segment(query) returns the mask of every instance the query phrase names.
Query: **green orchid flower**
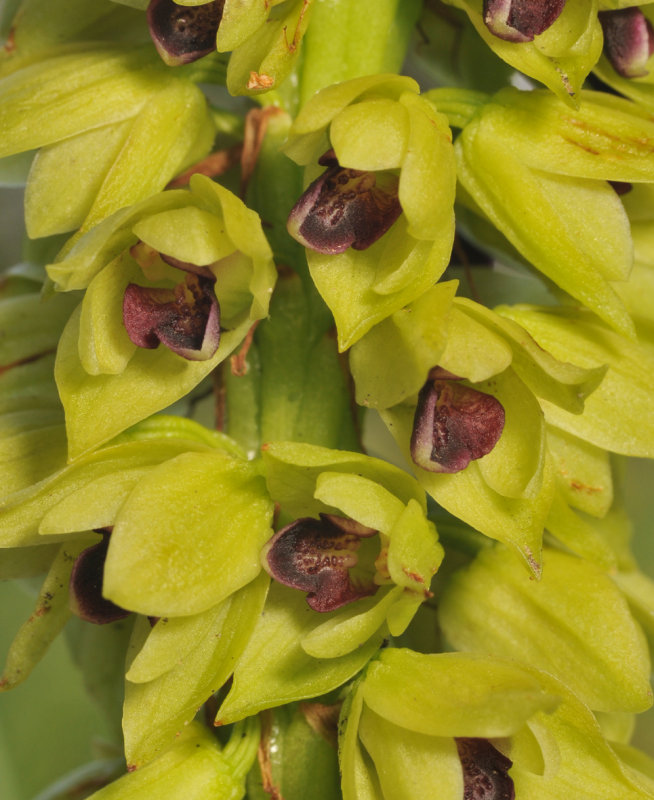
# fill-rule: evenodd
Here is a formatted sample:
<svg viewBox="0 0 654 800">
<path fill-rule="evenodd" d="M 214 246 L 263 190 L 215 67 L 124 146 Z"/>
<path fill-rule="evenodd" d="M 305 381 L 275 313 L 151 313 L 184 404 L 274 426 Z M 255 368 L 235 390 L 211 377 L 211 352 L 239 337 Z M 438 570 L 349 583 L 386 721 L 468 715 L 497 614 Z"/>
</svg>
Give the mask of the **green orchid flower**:
<svg viewBox="0 0 654 800">
<path fill-rule="evenodd" d="M 81 238 L 63 258 L 47 267 L 50 277 L 63 292 L 86 287 L 84 299 L 71 318 L 60 340 L 55 370 L 58 387 L 66 413 L 70 453 L 73 457 L 111 438 L 133 423 L 173 403 L 193 388 L 239 345 L 254 322 L 266 316 L 276 276 L 271 252 L 257 215 L 226 189 L 199 174 L 191 179 L 191 189 L 164 192 L 112 216 Z M 97 410 L 103 408 L 99 426 Z"/>
<path fill-rule="evenodd" d="M 505 325 L 507 320 L 473 301 L 454 297 L 456 281 L 439 284 L 412 304 L 375 327 L 352 349 L 350 361 L 358 402 L 377 409 L 405 454 L 420 483 L 437 502 L 466 523 L 489 536 L 517 548 L 531 570 L 538 574 L 543 527 L 555 495 L 555 469 L 548 451 L 545 418 L 537 398 L 546 397 L 554 407 L 562 406 L 574 418 L 583 411 L 584 399 L 602 379 L 603 367 L 588 371 L 556 359 L 538 346 L 521 325 Z"/>
<path fill-rule="evenodd" d="M 385 635 L 401 635 L 422 603 L 431 596 L 430 583 L 441 562 L 444 553 L 432 523 L 426 517 L 425 494 L 411 477 L 398 468 L 359 454 L 296 443 L 269 443 L 263 449 L 263 469 L 270 495 L 279 505 L 279 523 L 286 523 L 266 545 L 261 560 L 274 581 L 263 613 L 234 672 L 233 685 L 216 718 L 222 724 L 283 703 L 317 696 L 337 688 L 360 670 L 379 647 Z"/>
<path fill-rule="evenodd" d="M 306 177 L 311 184 L 289 216 L 289 231 L 306 246 L 312 279 L 336 319 L 340 350 L 347 349 L 375 324 L 423 293 L 440 277 L 449 259 L 453 234 L 454 165 L 450 132 L 444 118 L 419 96 L 417 84 L 409 78 L 388 75 L 357 78 L 322 90 L 306 103 L 292 125 L 285 151 L 296 163 L 307 166 Z M 319 175 L 319 163 L 329 168 Z"/>
<path fill-rule="evenodd" d="M 293 68 L 300 52 L 300 46 L 308 25 L 313 0 L 273 0 L 263 3 L 253 0 L 149 0 L 139 4 L 147 10 L 148 25 L 155 47 L 166 64 L 176 66 L 194 61 L 216 51 L 223 53 L 231 52 L 227 68 L 226 82 L 231 95 L 255 95 L 278 90 Z"/>
<path fill-rule="evenodd" d="M 517 797 L 533 800 L 544 797 L 563 798 L 573 793 L 584 800 L 651 797 L 651 785 L 646 774 L 633 768 L 637 757 L 620 758 L 605 739 L 592 713 L 566 686 L 552 676 L 516 663 L 478 654 L 446 653 L 425 655 L 402 649 L 389 649 L 372 662 L 346 701 L 341 718 L 340 759 L 344 800 L 401 798 L 411 800 L 424 796 L 425 786 L 439 786 L 439 796 L 451 800 L 489 790 L 494 796 Z"/>
</svg>

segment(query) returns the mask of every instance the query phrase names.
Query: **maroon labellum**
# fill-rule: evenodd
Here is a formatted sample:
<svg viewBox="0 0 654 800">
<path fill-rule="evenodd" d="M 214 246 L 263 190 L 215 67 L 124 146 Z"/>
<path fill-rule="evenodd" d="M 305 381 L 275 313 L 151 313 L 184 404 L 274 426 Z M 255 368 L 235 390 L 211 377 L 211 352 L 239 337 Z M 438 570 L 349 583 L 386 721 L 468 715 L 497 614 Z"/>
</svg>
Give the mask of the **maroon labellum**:
<svg viewBox="0 0 654 800">
<path fill-rule="evenodd" d="M 150 0 L 147 11 L 147 18 L 151 37 L 159 54 L 166 64 L 173 66 L 190 63 L 216 50 L 216 36 L 222 17 L 224 0 L 217 0 L 197 6 L 181 6 L 171 0 Z"/>
<path fill-rule="evenodd" d="M 350 247 L 359 250 L 367 249 L 388 230 L 400 215 L 402 210 L 398 198 L 399 179 L 395 174 L 384 172 L 369 172 L 340 167 L 332 151 L 328 151 L 318 162 L 329 167 L 306 190 L 290 212 L 287 225 L 290 235 L 309 249 L 325 254 L 340 254 Z"/>
<path fill-rule="evenodd" d="M 70 606 L 72 611 L 83 620 L 97 624 L 106 624 L 128 616 L 129 612 L 119 607 L 109 600 L 103 597 L 102 592 L 103 571 L 109 544 L 109 532 L 102 529 L 103 540 L 81 552 L 75 561 L 70 578 Z"/>
<path fill-rule="evenodd" d="M 496 36 L 507 41 L 519 43 L 533 41 L 534 37 L 541 34 L 551 26 L 563 11 L 566 0 L 484 0 L 483 9 L 483 16 L 484 22 L 490 31 Z"/>
<path fill-rule="evenodd" d="M 123 321 L 130 340 L 139 347 L 153 350 L 161 343 L 177 354 L 189 360 L 206 360 L 212 357 L 218 349 L 220 338 L 220 310 L 214 290 L 214 280 L 188 271 L 184 281 L 172 289 L 145 287 L 130 283 L 126 288 L 123 301 Z"/>
<path fill-rule="evenodd" d="M 654 51 L 654 30 L 650 22 L 639 8 L 634 6 L 623 9 L 599 12 L 598 17 L 602 26 L 604 37 L 604 53 L 617 73 L 623 77 L 630 78 L 642 77 L 648 74 L 646 66 L 647 62 Z"/>
<path fill-rule="evenodd" d="M 470 462 L 487 454 L 493 449 L 500 437 L 504 426 L 504 408 L 495 397 L 459 383 L 459 379 L 438 368 L 431 371 L 428 380 L 420 391 L 414 419 L 411 441 L 411 457 L 417 465 L 429 471 L 443 473 L 456 473 L 466 468 Z"/>
<path fill-rule="evenodd" d="M 513 762 L 497 750 L 488 740 L 479 738 L 455 738 L 456 743 L 462 767 L 464 780 L 463 800 L 515 800 L 515 794 L 513 781 L 507 773 Z"/>
<path fill-rule="evenodd" d="M 277 532 L 267 544 L 264 554 L 267 569 L 274 579 L 287 586 L 307 592 L 307 604 L 317 612 L 329 612 L 360 598 L 374 593 L 377 588 L 372 581 L 355 581 L 348 570 L 357 565 L 357 552 L 363 539 L 375 535 L 377 531 L 365 527 L 354 521 L 332 515 L 321 514 L 319 519 L 307 517 L 299 519 Z"/>
</svg>

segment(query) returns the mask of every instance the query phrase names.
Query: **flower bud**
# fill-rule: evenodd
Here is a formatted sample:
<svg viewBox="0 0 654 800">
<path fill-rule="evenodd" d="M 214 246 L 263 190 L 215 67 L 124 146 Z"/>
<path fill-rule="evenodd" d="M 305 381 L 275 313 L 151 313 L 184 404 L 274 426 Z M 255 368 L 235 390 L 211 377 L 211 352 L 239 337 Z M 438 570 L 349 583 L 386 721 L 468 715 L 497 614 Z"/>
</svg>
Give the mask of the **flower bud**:
<svg viewBox="0 0 654 800">
<path fill-rule="evenodd" d="M 453 233 L 454 167 L 452 158 L 451 133 L 443 117 L 418 95 L 417 86 L 412 79 L 388 75 L 358 78 L 325 88 L 307 102 L 293 124 L 285 150 L 294 161 L 305 166 L 309 186 L 290 214 L 288 231 L 307 247 L 307 257 L 314 282 L 336 318 L 340 350 L 350 346 L 375 324 L 423 293 L 435 283 L 449 260 Z M 318 175 L 319 166 L 329 167 Z"/>
</svg>

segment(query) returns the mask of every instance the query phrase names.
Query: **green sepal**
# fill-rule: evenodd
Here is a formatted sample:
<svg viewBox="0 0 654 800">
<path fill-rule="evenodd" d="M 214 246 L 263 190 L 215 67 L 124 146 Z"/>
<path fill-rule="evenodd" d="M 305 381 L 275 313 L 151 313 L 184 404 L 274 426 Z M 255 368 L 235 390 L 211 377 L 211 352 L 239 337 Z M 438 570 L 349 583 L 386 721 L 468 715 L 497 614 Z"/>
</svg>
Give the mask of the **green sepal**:
<svg viewBox="0 0 654 800">
<path fill-rule="evenodd" d="M 0 372 L 0 413 L 7 413 L 34 408 L 38 409 L 47 408 L 58 408 L 60 404 L 53 376 L 54 354 L 46 354 L 32 361 L 16 365 L 10 369 Z"/>
<path fill-rule="evenodd" d="M 357 404 L 380 409 L 390 407 L 418 393 L 425 381 L 430 369 L 437 364 L 446 345 L 449 319 L 448 314 L 458 281 L 439 283 L 405 308 L 397 311 L 374 327 L 351 348 L 349 359 L 350 367 L 355 383 Z"/>
<path fill-rule="evenodd" d="M 285 0 L 272 0 L 267 4 L 262 4 L 255 0 L 225 0 L 220 24 L 217 35 L 217 48 L 219 52 L 228 52 L 233 50 L 255 33 L 266 21 L 268 8 L 278 5 Z M 203 2 L 184 0 L 180 5 L 199 5 Z"/>
<path fill-rule="evenodd" d="M 1 497 L 7 497 L 16 492 L 29 488 L 65 466 L 67 447 L 65 429 L 60 409 L 44 407 L 0 415 L 0 464 L 4 471 Z"/>
<path fill-rule="evenodd" d="M 622 337 L 587 313 L 567 308 L 551 309 L 522 305 L 498 307 L 498 313 L 517 322 L 529 331 L 539 345 L 558 358 L 565 359 L 586 368 L 593 368 L 608 364 L 608 371 L 599 386 L 586 400 L 583 415 L 573 415 L 545 400 L 541 400 L 547 422 L 598 447 L 627 455 L 650 457 L 654 454 L 654 419 L 651 414 L 652 380 L 654 373 L 654 357 L 645 346 Z"/>
<path fill-rule="evenodd" d="M 11 644 L 0 680 L 0 691 L 11 689 L 23 682 L 43 656 L 51 643 L 61 631 L 71 614 L 68 603 L 68 583 L 75 560 L 79 553 L 97 540 L 93 533 L 66 543 L 60 546 L 42 586 L 33 612 L 17 633 Z"/>
<path fill-rule="evenodd" d="M 339 721 L 339 765 L 341 773 L 341 786 L 343 794 L 343 800 L 383 800 L 383 795 L 372 760 L 363 747 L 358 737 L 358 728 L 364 706 L 360 680 L 350 690 L 343 704 Z"/>
<path fill-rule="evenodd" d="M 194 717 L 198 708 L 225 684 L 247 643 L 262 610 L 268 589 L 268 577 L 263 574 L 217 605 L 197 615 L 159 620 L 151 630 L 143 646 L 129 667 L 127 674 L 123 722 L 127 763 L 141 766 L 148 763 L 174 742 L 176 737 Z"/>
<path fill-rule="evenodd" d="M 60 520 L 67 528 L 80 526 L 82 530 L 111 525 L 117 512 L 132 487 L 130 482 L 141 468 L 153 466 L 189 450 L 208 450 L 207 445 L 183 439 L 173 439 L 156 442 L 149 441 L 134 441 L 107 447 L 80 459 L 37 483 L 4 498 L 0 504 L 0 519 L 2 523 L 1 543 L 3 547 L 26 546 L 53 542 L 60 538 L 61 531 L 53 531 L 48 523 L 44 523 L 44 533 L 53 534 L 47 541 L 40 537 L 40 526 L 49 511 L 64 501 Z M 66 515 L 67 498 L 77 492 L 84 498 L 84 508 L 80 509 L 76 502 Z M 106 495 L 87 496 L 85 489 L 99 480 Z"/>
<path fill-rule="evenodd" d="M 616 572 L 611 576 L 629 603 L 634 616 L 641 625 L 647 636 L 651 646 L 654 641 L 654 581 L 648 576 L 637 569 L 628 570 L 624 569 Z"/>
<path fill-rule="evenodd" d="M 654 87 L 651 74 L 640 78 L 626 78 L 619 75 L 613 67 L 606 56 L 602 56 L 592 70 L 598 78 L 620 94 L 630 99 L 643 108 L 654 111 Z"/>
<path fill-rule="evenodd" d="M 483 21 L 481 3 L 476 0 L 446 0 L 446 2 L 464 10 L 480 36 L 497 55 L 517 70 L 543 83 L 560 98 L 572 104 L 584 81 L 601 54 L 603 39 L 601 27 L 597 18 L 597 0 L 569 0 L 557 20 L 542 34 L 535 36 L 533 41 L 519 42 L 505 41 L 492 34 Z"/>
<path fill-rule="evenodd" d="M 0 157 L 35 149 L 105 125 L 120 122 L 135 115 L 154 92 L 165 86 L 169 79 L 164 71 L 154 61 L 151 48 L 107 48 L 91 46 L 85 51 L 54 55 L 20 69 L 0 80 L 0 126 L 4 132 L 0 150 Z"/>
<path fill-rule="evenodd" d="M 483 125 L 488 134 L 510 143 L 512 154 L 532 169 L 580 178 L 632 182 L 651 182 L 654 177 L 654 156 L 650 144 L 654 136 L 654 125 L 649 114 L 637 105 L 623 98 L 603 92 L 584 91 L 579 94 L 580 108 L 572 109 L 545 90 L 527 92 L 507 87 L 494 95 L 482 110 Z"/>
<path fill-rule="evenodd" d="M 378 659 L 369 664 L 361 690 L 365 704 L 378 715 L 400 727 L 429 736 L 496 737 L 510 736 L 520 730 L 532 715 L 540 711 L 551 712 L 558 704 L 557 692 L 544 687 L 537 673 L 512 662 L 481 655 L 459 653 L 419 654 L 406 649 L 388 649 L 381 652 Z"/>
<path fill-rule="evenodd" d="M 398 800 L 415 800 L 426 787 L 438 787 L 438 800 L 458 800 L 464 796 L 464 786 L 463 773 L 456 744 L 453 738 L 441 736 L 430 736 L 396 725 L 375 713 L 364 703 L 358 731 L 362 743 L 373 761 L 384 796 Z"/>
<path fill-rule="evenodd" d="M 502 372 L 511 365 L 514 355 L 513 349 L 502 335 L 502 331 L 497 331 L 483 319 L 479 320 L 469 313 L 469 309 L 455 298 L 447 318 L 446 343 L 438 362 L 439 366 L 460 377 L 465 378 L 474 383 L 487 380 Z"/>
<path fill-rule="evenodd" d="M 651 705 L 649 656 L 642 632 L 633 619 L 626 602 L 608 575 L 595 564 L 549 548 L 543 552 L 543 574 L 538 583 L 532 580 L 513 553 L 497 547 L 482 551 L 471 565 L 454 576 L 441 598 L 439 614 L 445 635 L 456 649 L 474 652 L 486 652 L 498 657 L 514 659 L 558 677 L 589 707 L 603 711 L 641 712 Z"/>
<path fill-rule="evenodd" d="M 558 406 L 574 414 L 582 414 L 586 398 L 595 390 L 605 376 L 606 366 L 580 366 L 569 362 L 565 352 L 551 353 L 532 338 L 527 329 L 510 319 L 467 298 L 460 297 L 454 299 L 454 307 L 462 311 L 471 318 L 483 324 L 487 330 L 501 336 L 512 350 L 511 366 L 521 380 L 530 388 L 534 395 Z M 452 367 L 459 365 L 447 348 L 445 352 Z M 461 374 L 473 381 L 482 380 L 465 373 L 457 373 L 455 368 L 455 374 Z M 497 369 L 484 378 L 503 370 Z"/>
<path fill-rule="evenodd" d="M 319 158 L 329 147 L 328 128 L 333 119 L 351 104 L 357 102 L 363 102 L 369 98 L 377 99 L 382 98 L 396 100 L 405 92 L 418 93 L 418 83 L 409 77 L 388 74 L 382 75 L 376 74 L 357 78 L 323 88 L 305 104 L 293 122 L 284 151 L 292 160 L 301 165 L 307 165 Z"/>
<path fill-rule="evenodd" d="M 216 605 L 257 576 L 261 569 L 260 550 L 272 533 L 271 526 L 273 505 L 267 494 L 264 482 L 252 465 L 216 452 L 183 453 L 153 468 L 133 489 L 116 517 L 105 564 L 103 589 L 105 596 L 121 607 L 152 616 L 184 616 L 198 613 Z"/>
<path fill-rule="evenodd" d="M 363 645 L 340 657 L 327 659 L 316 659 L 306 653 L 301 646 L 302 639 L 315 628 L 339 612 L 317 613 L 308 606 L 301 592 L 273 583 L 264 610 L 234 671 L 233 685 L 216 718 L 217 724 L 227 724 L 267 708 L 324 694 L 340 686 L 361 670 L 381 644 L 383 635 L 378 633 L 366 641 Z"/>
<path fill-rule="evenodd" d="M 87 47 L 89 43 L 111 42 L 116 43 L 121 42 L 139 45 L 147 42 L 149 38 L 144 15 L 123 6 L 136 4 L 136 0 L 119 5 L 105 2 L 89 4 L 84 0 L 51 0 L 45 5 L 39 0 L 20 0 L 18 10 L 11 22 L 11 30 L 15 47 L 3 52 L 1 62 L 2 72 L 11 72 L 21 67 L 67 51 Z"/>
<path fill-rule="evenodd" d="M 608 538 L 597 526 L 597 521 L 570 507 L 558 484 L 552 504 L 545 524 L 548 532 L 552 535 L 571 552 L 597 565 L 606 570 L 614 569 L 618 564 L 618 557 L 614 548 Z"/>
<path fill-rule="evenodd" d="M 0 365 L 6 366 L 53 351 L 56 347 L 63 327 L 78 300 L 77 296 L 42 298 L 38 292 L 26 292 L 16 296 L 0 299 L 0 317 L 3 333 L 0 343 Z"/>
<path fill-rule="evenodd" d="M 66 248 L 57 261 L 47 266 L 48 277 L 55 283 L 57 290 L 65 292 L 77 289 L 85 289 L 98 272 L 119 255 L 138 241 L 137 237 L 132 230 L 133 225 L 148 214 L 156 214 L 167 210 L 185 207 L 189 202 L 189 192 L 180 189 L 163 192 L 133 206 L 116 212 Z"/>
<path fill-rule="evenodd" d="M 481 476 L 491 490 L 506 498 L 533 498 L 541 491 L 546 450 L 545 422 L 537 400 L 511 367 L 485 382 L 475 383 L 475 388 L 498 399 L 504 409 L 505 421 L 499 441 L 491 451 L 477 462 Z"/>
<path fill-rule="evenodd" d="M 528 723 L 530 737 L 535 736 L 543 756 L 544 766 L 543 770 L 532 771 L 515 758 L 511 773 L 517 797 L 565 800 L 574 792 L 574 797 L 580 800 L 614 800 L 618 797 L 630 800 L 645 800 L 652 797 L 650 785 L 642 780 L 627 763 L 622 761 L 604 737 L 596 720 L 588 708 L 564 685 L 547 673 L 536 673 L 548 691 L 556 692 L 562 700 L 557 709 L 547 714 L 538 712 Z M 527 731 L 523 732 L 511 742 L 514 748 Z"/>
<path fill-rule="evenodd" d="M 148 100 L 132 121 L 117 157 L 110 165 L 81 225 L 81 232 L 87 231 L 119 209 L 141 201 L 164 189 L 169 181 L 191 164 L 201 160 L 210 151 L 215 135 L 215 127 L 205 97 L 197 86 L 187 81 L 176 80 L 170 82 Z M 61 175 L 61 165 L 57 164 L 57 171 Z"/>
<path fill-rule="evenodd" d="M 34 159 L 27 181 L 25 200 L 25 226 L 31 238 L 38 238 L 70 231 L 81 226 L 99 191 L 107 173 L 118 156 L 128 134 L 131 121 L 127 120 L 82 132 L 57 143 L 42 147 Z M 73 170 L 77 171 L 84 181 L 62 181 L 60 176 Z"/>
</svg>

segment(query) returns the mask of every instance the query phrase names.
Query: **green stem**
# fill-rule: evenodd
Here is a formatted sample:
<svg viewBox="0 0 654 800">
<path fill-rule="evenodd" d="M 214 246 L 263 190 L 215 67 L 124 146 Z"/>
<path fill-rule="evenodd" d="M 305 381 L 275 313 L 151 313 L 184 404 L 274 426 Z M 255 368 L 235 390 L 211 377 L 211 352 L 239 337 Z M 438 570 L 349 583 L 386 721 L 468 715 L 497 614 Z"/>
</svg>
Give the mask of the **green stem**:
<svg viewBox="0 0 654 800">
<path fill-rule="evenodd" d="M 399 72 L 405 56 L 411 32 L 418 18 L 421 7 L 421 0 L 314 0 L 311 21 L 304 39 L 303 46 L 300 93 L 302 105 L 317 91 L 334 83 L 366 75 Z"/>
<path fill-rule="evenodd" d="M 332 316 L 317 292 L 309 274 L 304 249 L 287 234 L 286 225 L 289 212 L 302 192 L 302 170 L 279 151 L 290 127 L 290 117 L 282 112 L 269 117 L 267 130 L 246 202 L 260 214 L 280 275 L 271 303 L 270 318 L 259 325 L 254 336 L 254 343 L 247 358 L 247 374 L 243 377 L 225 375 L 228 432 L 252 453 L 262 443 L 275 440 L 300 441 L 331 447 L 357 448 L 357 439 L 352 415 L 348 382 L 339 360 Z M 257 419 L 256 430 L 252 427 L 251 418 Z"/>
</svg>

